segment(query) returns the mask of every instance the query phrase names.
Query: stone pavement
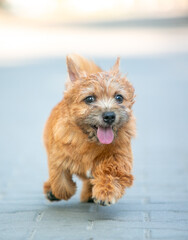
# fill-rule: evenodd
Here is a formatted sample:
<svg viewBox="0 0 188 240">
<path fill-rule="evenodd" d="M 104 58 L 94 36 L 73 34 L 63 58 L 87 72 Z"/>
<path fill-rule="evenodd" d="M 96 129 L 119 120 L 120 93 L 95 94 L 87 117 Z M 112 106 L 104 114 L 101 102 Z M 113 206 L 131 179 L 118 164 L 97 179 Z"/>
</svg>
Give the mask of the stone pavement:
<svg viewBox="0 0 188 240">
<path fill-rule="evenodd" d="M 127 190 L 126 194 L 117 204 L 110 207 L 104 207 L 91 204 L 84 204 L 79 202 L 79 196 L 81 184 L 78 180 L 78 190 L 76 195 L 68 202 L 49 203 L 44 197 L 42 191 L 42 185 L 47 177 L 47 164 L 45 152 L 42 142 L 42 132 L 45 121 L 52 107 L 61 99 L 66 71 L 64 58 L 42 60 L 32 63 L 26 63 L 19 66 L 0 67 L 0 150 L 1 154 L 0 163 L 0 240 L 7 240 L 52 240 L 94 240 L 149 239 L 188 240 L 188 123 L 188 54 L 172 54 L 167 56 L 130 58 L 121 60 L 121 71 L 128 73 L 128 77 L 135 87 L 137 96 L 137 101 L 134 108 L 137 119 L 138 137 L 133 141 L 134 161 L 134 170 L 135 182 L 133 187 Z M 96 62 L 106 69 L 113 65 L 114 59 L 97 58 Z"/>
</svg>

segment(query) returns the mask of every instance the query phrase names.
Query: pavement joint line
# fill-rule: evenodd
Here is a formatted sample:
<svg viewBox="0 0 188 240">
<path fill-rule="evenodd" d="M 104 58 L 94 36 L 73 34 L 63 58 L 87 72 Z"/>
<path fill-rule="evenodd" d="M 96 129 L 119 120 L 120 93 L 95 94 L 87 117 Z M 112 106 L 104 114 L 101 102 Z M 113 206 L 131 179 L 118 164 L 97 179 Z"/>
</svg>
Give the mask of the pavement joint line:
<svg viewBox="0 0 188 240">
<path fill-rule="evenodd" d="M 97 210 L 96 205 L 92 204 L 91 205 L 89 208 L 89 212 L 96 212 Z"/>
<path fill-rule="evenodd" d="M 144 229 L 144 239 L 151 239 L 151 230 L 149 229 Z"/>
<path fill-rule="evenodd" d="M 37 213 L 34 218 L 34 226 L 31 232 L 30 233 L 28 238 L 26 239 L 28 240 L 32 240 L 34 237 L 37 231 L 38 225 L 38 221 L 39 223 L 42 219 L 44 214 L 44 212 L 37 212 Z"/>
<path fill-rule="evenodd" d="M 40 222 L 42 220 L 44 213 L 45 212 L 38 212 L 35 218 L 35 222 Z"/>
<path fill-rule="evenodd" d="M 32 240 L 34 237 L 37 231 L 37 229 L 35 227 L 31 232 L 28 238 L 26 239 L 28 240 Z"/>
<path fill-rule="evenodd" d="M 91 230 L 93 230 L 94 222 L 93 220 L 89 220 L 88 223 L 88 224 L 86 228 L 86 229 L 90 231 Z"/>
<path fill-rule="evenodd" d="M 144 212 L 143 215 L 143 221 L 146 222 L 150 222 L 151 221 L 150 214 L 149 212 Z"/>
</svg>

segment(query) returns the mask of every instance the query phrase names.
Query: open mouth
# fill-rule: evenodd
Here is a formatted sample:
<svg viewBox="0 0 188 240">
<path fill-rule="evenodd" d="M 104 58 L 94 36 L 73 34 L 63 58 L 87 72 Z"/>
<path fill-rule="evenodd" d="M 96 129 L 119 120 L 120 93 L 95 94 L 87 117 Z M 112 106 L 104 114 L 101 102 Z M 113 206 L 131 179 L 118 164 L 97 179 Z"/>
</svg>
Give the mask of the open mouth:
<svg viewBox="0 0 188 240">
<path fill-rule="evenodd" d="M 97 132 L 97 137 L 100 143 L 104 144 L 108 144 L 112 143 L 114 138 L 114 134 L 112 126 L 105 127 L 99 126 L 98 127 L 95 125 L 91 127 L 94 128 Z"/>
</svg>

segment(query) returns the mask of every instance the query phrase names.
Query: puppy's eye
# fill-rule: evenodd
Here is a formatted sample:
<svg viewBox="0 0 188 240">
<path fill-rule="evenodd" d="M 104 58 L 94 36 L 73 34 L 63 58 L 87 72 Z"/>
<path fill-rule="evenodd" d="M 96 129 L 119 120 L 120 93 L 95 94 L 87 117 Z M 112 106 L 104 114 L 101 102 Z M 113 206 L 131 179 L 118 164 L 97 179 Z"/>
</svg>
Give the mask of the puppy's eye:
<svg viewBox="0 0 188 240">
<path fill-rule="evenodd" d="M 123 97 L 122 95 L 118 94 L 114 96 L 116 97 L 115 98 L 118 103 L 122 103 L 124 98 Z"/>
<path fill-rule="evenodd" d="M 89 104 L 95 101 L 96 100 L 95 96 L 89 96 L 84 99 L 84 100 L 86 104 Z"/>
</svg>

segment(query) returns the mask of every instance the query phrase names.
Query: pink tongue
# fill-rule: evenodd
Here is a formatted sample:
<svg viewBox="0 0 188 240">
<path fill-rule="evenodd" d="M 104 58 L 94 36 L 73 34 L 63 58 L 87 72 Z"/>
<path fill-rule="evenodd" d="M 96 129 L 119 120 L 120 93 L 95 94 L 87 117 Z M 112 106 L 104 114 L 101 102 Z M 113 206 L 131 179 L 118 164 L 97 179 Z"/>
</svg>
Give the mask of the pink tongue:
<svg viewBox="0 0 188 240">
<path fill-rule="evenodd" d="M 113 131 L 111 127 L 106 128 L 98 127 L 97 134 L 98 140 L 99 138 L 100 143 L 104 144 L 108 144 L 112 143 L 112 142 L 114 138 L 114 136 Z"/>
</svg>

